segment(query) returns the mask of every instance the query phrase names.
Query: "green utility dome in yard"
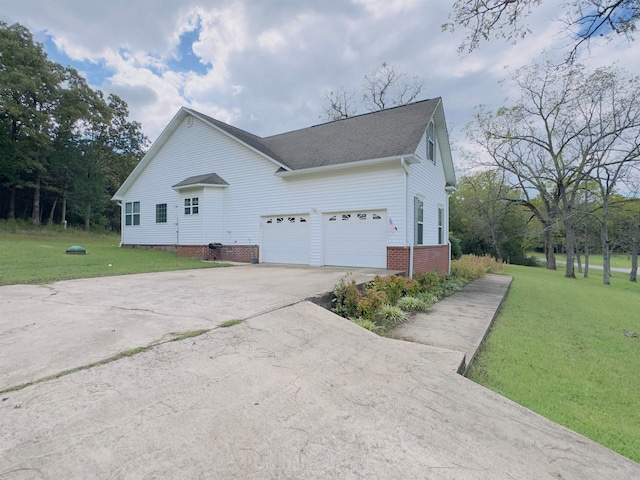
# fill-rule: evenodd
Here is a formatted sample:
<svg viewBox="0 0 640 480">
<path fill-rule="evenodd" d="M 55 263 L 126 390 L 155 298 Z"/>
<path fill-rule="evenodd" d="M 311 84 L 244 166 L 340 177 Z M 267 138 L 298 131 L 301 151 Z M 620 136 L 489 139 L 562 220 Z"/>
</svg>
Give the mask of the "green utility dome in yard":
<svg viewBox="0 0 640 480">
<path fill-rule="evenodd" d="M 68 254 L 86 254 L 86 250 L 84 247 L 78 246 L 72 246 L 68 248 L 67 247 L 66 252 Z"/>
</svg>

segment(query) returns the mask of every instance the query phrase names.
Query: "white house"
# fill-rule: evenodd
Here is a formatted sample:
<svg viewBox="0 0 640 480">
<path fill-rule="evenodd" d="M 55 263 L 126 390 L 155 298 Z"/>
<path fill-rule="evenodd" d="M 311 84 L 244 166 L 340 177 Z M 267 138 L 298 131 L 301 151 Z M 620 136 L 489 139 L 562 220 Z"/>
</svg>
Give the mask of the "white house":
<svg viewBox="0 0 640 480">
<path fill-rule="evenodd" d="M 237 261 L 253 261 L 295 264 L 375 267 L 416 272 L 449 269 L 450 249 L 448 238 L 448 195 L 455 189 L 456 181 L 441 97 L 314 126 L 265 138 L 259 137 L 187 108 L 181 108 L 113 197 L 122 207 L 122 246 L 136 246 L 176 250 L 180 256 Z M 214 243 L 221 244 L 220 248 L 209 248 Z"/>
</svg>

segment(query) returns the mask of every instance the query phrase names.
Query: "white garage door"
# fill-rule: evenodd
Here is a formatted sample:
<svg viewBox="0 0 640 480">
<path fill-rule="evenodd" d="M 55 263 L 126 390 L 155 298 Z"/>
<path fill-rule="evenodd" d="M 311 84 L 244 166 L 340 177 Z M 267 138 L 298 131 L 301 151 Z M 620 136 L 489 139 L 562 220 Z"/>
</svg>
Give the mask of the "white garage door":
<svg viewBox="0 0 640 480">
<path fill-rule="evenodd" d="M 268 263 L 309 264 L 309 247 L 310 243 L 309 234 L 309 215 L 280 215 L 278 216 L 262 217 L 261 221 L 262 229 L 262 244 L 261 261 Z"/>
<path fill-rule="evenodd" d="M 385 211 L 353 211 L 328 214 L 323 215 L 323 239 L 324 265 L 365 267 L 386 268 L 387 228 Z"/>
</svg>

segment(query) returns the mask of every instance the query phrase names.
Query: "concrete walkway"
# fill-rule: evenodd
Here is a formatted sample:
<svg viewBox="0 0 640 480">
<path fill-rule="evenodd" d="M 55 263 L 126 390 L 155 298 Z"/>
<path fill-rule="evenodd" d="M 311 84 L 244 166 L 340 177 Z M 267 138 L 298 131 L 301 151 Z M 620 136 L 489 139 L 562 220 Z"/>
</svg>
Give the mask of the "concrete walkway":
<svg viewBox="0 0 640 480">
<path fill-rule="evenodd" d="M 450 350 L 454 351 L 459 353 L 459 362 L 455 366 L 458 373 L 465 373 L 487 333 L 512 281 L 511 276 L 487 274 L 486 276 L 468 285 L 462 290 L 442 300 L 430 308 L 428 312 L 419 313 L 408 322 L 395 329 L 394 335 L 405 340 Z"/>
<path fill-rule="evenodd" d="M 59 296 L 61 291 L 88 293 L 82 302 L 72 301 L 77 310 L 83 302 L 93 308 L 94 322 L 101 328 L 108 324 L 111 304 L 136 321 L 135 303 L 142 290 L 154 312 L 168 306 L 189 320 L 188 328 L 210 325 L 213 329 L 197 337 L 157 344 L 137 354 L 0 395 L 0 480 L 107 478 L 111 479 L 172 478 L 267 479 L 411 479 L 480 480 L 499 479 L 628 480 L 640 478 L 639 465 L 456 374 L 454 365 L 471 356 L 483 327 L 475 325 L 476 334 L 464 333 L 474 311 L 478 313 L 490 302 L 496 308 L 502 298 L 493 291 L 494 302 L 481 300 L 502 278 L 472 284 L 443 303 L 451 305 L 466 296 L 458 308 L 476 305 L 464 315 L 443 316 L 439 327 L 445 334 L 427 339 L 436 346 L 379 337 L 299 296 L 326 291 L 337 272 L 305 269 L 239 267 L 199 273 L 173 273 L 132 279 L 112 278 L 114 285 L 124 281 L 131 291 L 116 289 L 117 296 L 91 299 L 91 292 L 111 291 L 103 278 L 94 289 L 90 280 L 68 286 L 52 285 Z M 26 309 L 22 316 L 45 326 L 50 335 L 68 307 L 63 301 L 38 310 L 37 320 Z M 168 333 L 176 327 L 172 314 L 161 316 L 157 312 L 151 317 L 158 332 L 164 317 Z M 191 288 L 210 294 L 209 301 L 193 293 L 194 307 L 180 301 Z M 230 328 L 215 328 L 221 318 L 244 320 Z M 255 275 L 256 286 L 248 287 L 243 297 L 240 286 Z M 65 335 L 50 336 L 51 343 L 69 344 Z M 268 311 L 255 309 L 273 292 Z M 281 283 L 287 280 L 296 283 L 288 294 Z M 227 300 L 233 294 L 238 310 Z M 216 300 L 221 301 L 221 313 L 216 313 Z M 142 322 L 131 333 L 145 330 Z M 124 318 L 118 320 L 119 329 L 125 327 Z M 445 329 L 447 321 L 458 327 Z M 153 296 L 154 284 L 161 296 Z M 73 343 L 83 338 L 71 336 Z"/>
</svg>

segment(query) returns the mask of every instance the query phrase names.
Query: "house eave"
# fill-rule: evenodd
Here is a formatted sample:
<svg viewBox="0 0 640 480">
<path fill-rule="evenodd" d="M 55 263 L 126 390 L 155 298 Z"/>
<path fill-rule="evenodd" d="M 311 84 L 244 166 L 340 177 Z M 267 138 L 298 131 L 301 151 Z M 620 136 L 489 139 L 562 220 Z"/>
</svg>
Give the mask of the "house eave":
<svg viewBox="0 0 640 480">
<path fill-rule="evenodd" d="M 401 155 L 376 159 L 372 159 L 350 162 L 302 169 L 290 171 L 279 171 L 275 172 L 275 175 L 281 177 L 289 177 L 301 175 L 341 170 L 360 167 L 376 165 L 387 163 L 400 162 L 404 159 L 408 163 L 416 163 L 420 161 L 413 155 Z"/>
<path fill-rule="evenodd" d="M 199 183 L 197 184 L 183 185 L 179 186 L 179 185 L 172 186 L 172 189 L 178 191 L 186 189 L 201 188 L 226 188 L 230 185 L 226 184 L 209 184 Z"/>
</svg>

